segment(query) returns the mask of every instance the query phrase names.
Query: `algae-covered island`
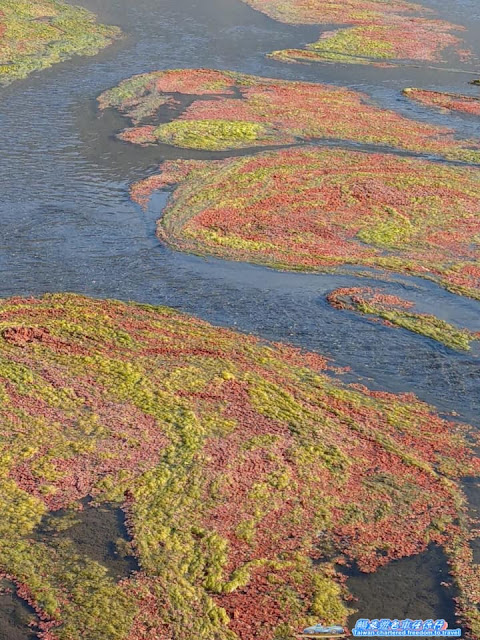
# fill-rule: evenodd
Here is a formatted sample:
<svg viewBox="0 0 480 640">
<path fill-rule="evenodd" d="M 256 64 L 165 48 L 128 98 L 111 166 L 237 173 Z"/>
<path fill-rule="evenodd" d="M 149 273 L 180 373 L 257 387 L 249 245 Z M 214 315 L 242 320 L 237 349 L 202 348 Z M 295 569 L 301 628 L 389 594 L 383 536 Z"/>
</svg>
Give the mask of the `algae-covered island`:
<svg viewBox="0 0 480 640">
<path fill-rule="evenodd" d="M 403 299 L 398 296 L 386 293 L 381 289 L 374 289 L 367 287 L 354 287 L 350 288 L 340 288 L 333 291 L 326 297 L 328 301 L 335 309 L 355 311 L 365 315 L 375 321 L 381 320 L 386 326 L 403 328 L 409 331 L 423 335 L 456 350 L 469 350 L 473 342 L 480 339 L 480 333 L 475 333 L 466 329 L 458 328 L 447 322 L 431 314 L 415 312 L 415 303 Z"/>
<path fill-rule="evenodd" d="M 458 613 L 471 628 L 478 628 L 475 611 L 480 581 L 471 560 L 465 503 L 458 481 L 462 475 L 479 472 L 463 426 L 446 421 L 412 395 L 395 395 L 342 384 L 327 360 L 318 355 L 217 328 L 171 309 L 52 293 L 41 298 L 9 298 L 0 304 L 0 378 L 2 438 L 0 496 L 0 541 L 2 573 L 37 612 L 41 637 L 51 640 L 133 640 L 159 638 L 235 640 L 290 638 L 297 628 L 322 618 L 345 622 L 350 609 L 348 589 L 339 567 L 355 561 L 363 571 L 370 572 L 394 559 L 418 553 L 433 542 L 445 548 L 458 589 Z M 107 503 L 123 508 L 129 535 L 128 552 L 137 558 L 139 570 L 115 580 L 105 567 L 80 552 L 65 536 L 38 537 L 37 531 L 45 523 L 67 533 L 80 509 L 99 509 Z"/>
<path fill-rule="evenodd" d="M 24 78 L 34 71 L 43 69 L 70 58 L 75 55 L 94 55 L 121 35 L 119 27 L 106 26 L 98 23 L 94 14 L 80 7 L 70 5 L 62 0 L 0 0 L 0 85 L 5 85 L 17 79 Z"/>
<path fill-rule="evenodd" d="M 281 269 L 319 271 L 350 264 L 368 266 L 433 279 L 449 290 L 476 298 L 480 296 L 480 269 L 478 245 L 471 240 L 480 234 L 480 175 L 477 169 L 450 166 L 387 155 L 306 147 L 217 161 L 168 161 L 161 167 L 162 171 L 133 185 L 131 191 L 133 199 L 144 206 L 155 189 L 174 189 L 157 225 L 157 234 L 161 240 L 178 250 L 264 264 Z"/>
<path fill-rule="evenodd" d="M 140 145 L 166 144 L 183 148 L 209 151 L 234 150 L 267 146 L 286 145 L 319 139 L 336 141 L 341 140 L 396 148 L 413 152 L 439 156 L 464 162 L 480 164 L 480 141 L 476 139 L 460 139 L 451 128 L 417 122 L 392 111 L 378 107 L 364 93 L 333 85 L 277 80 L 233 72 L 207 69 L 176 69 L 137 75 L 102 93 L 98 98 L 99 110 L 113 109 L 128 117 L 132 124 L 118 134 L 121 140 Z M 165 115 L 161 107 L 168 107 L 168 120 L 164 121 Z M 192 98 L 185 107 L 182 103 L 182 97 Z"/>
<path fill-rule="evenodd" d="M 406 88 L 403 92 L 405 96 L 426 106 L 440 109 L 446 111 L 456 111 L 476 116 L 480 116 L 480 97 L 474 96 L 470 96 L 452 93 L 427 90 L 416 88 Z"/>
<path fill-rule="evenodd" d="M 454 49 L 458 60 L 469 60 L 472 52 L 464 48 L 460 34 L 465 28 L 440 19 L 433 12 L 418 4 L 401 0 L 350 0 L 342 2 L 335 0 L 320 0 L 316 2 L 300 2 L 296 0 L 243 0 L 254 8 L 279 21 L 294 24 L 340 25 L 336 29 L 324 31 L 319 40 L 303 49 L 285 49 L 272 52 L 270 56 L 286 62 L 322 62 L 356 64 L 395 64 L 401 61 L 420 61 L 427 62 L 440 61 L 446 49 Z"/>
</svg>

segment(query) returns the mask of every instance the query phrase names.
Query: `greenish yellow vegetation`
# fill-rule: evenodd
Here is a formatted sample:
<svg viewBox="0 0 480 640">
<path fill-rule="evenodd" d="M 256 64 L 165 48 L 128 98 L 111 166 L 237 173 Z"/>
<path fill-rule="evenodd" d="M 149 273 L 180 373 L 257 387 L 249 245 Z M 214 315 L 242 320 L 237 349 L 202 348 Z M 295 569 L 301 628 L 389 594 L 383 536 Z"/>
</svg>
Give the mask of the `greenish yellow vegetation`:
<svg viewBox="0 0 480 640">
<path fill-rule="evenodd" d="M 67 4 L 61 0 L 0 0 L 0 84 L 7 84 L 17 79 L 24 78 L 29 74 L 70 58 L 75 55 L 94 55 L 120 36 L 120 30 L 116 27 L 105 26 L 97 23 L 94 15 L 85 9 Z"/>
<path fill-rule="evenodd" d="M 261 125 L 249 122 L 222 120 L 197 120 L 193 123 L 188 121 L 178 120 L 173 122 L 160 125 L 155 129 L 154 134 L 158 141 L 186 148 L 210 150 L 210 151 L 240 148 L 252 146 L 252 143 L 260 139 L 266 144 L 269 138 L 267 129 Z"/>
<path fill-rule="evenodd" d="M 457 478 L 476 469 L 463 427 L 446 422 L 417 400 L 346 386 L 331 375 L 323 357 L 214 327 L 166 308 L 89 299 L 73 295 L 47 295 L 40 299 L 11 299 L 0 303 L 0 570 L 17 584 L 19 596 L 29 601 L 39 614 L 40 632 L 51 640 L 145 640 L 155 637 L 206 640 L 290 640 L 297 631 L 312 622 L 343 623 L 349 614 L 346 589 L 335 569 L 335 559 L 356 561 L 363 570 L 372 571 L 389 559 L 406 555 L 432 542 L 446 546 L 461 539 L 455 521 L 464 512 Z M 124 508 L 130 541 L 119 544 L 120 551 L 134 554 L 141 569 L 116 581 L 104 566 L 78 550 L 68 532 L 88 496 L 91 510 L 111 502 Z M 467 612 L 476 595 L 459 575 L 461 594 L 459 613 Z M 397 519 L 407 523 L 400 531 Z"/>
<path fill-rule="evenodd" d="M 425 336 L 456 350 L 469 350 L 473 342 L 479 339 L 480 335 L 466 329 L 461 329 L 431 314 L 417 313 L 411 309 L 414 305 L 395 296 L 385 294 L 378 290 L 367 288 L 349 288 L 345 289 L 338 289 L 329 294 L 328 300 L 335 308 L 352 310 L 376 318 L 380 318 L 388 325 L 402 328 Z"/>
</svg>

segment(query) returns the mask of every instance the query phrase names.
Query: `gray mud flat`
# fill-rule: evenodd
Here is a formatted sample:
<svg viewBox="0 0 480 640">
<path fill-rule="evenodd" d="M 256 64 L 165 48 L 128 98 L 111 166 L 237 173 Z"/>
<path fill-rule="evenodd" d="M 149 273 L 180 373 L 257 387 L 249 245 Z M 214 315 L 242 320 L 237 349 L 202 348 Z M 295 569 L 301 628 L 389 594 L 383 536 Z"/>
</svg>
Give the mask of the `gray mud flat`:
<svg viewBox="0 0 480 640">
<path fill-rule="evenodd" d="M 129 551 L 128 546 L 129 539 L 125 524 L 123 511 L 115 505 L 103 505 L 96 507 L 91 506 L 89 500 L 83 500 L 84 510 L 74 512 L 62 510 L 49 514 L 45 516 L 36 531 L 36 538 L 41 541 L 47 542 L 53 538 L 64 538 L 73 542 L 78 553 L 91 559 L 105 566 L 113 577 L 119 579 L 126 577 L 131 573 L 139 568 L 136 560 Z"/>
</svg>

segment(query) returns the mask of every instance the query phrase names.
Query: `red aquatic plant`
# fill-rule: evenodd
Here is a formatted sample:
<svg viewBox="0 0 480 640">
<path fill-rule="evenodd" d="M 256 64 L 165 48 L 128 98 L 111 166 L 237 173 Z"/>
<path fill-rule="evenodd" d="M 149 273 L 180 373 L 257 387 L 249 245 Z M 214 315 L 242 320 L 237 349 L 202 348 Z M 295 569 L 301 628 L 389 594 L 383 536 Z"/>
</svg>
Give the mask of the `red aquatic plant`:
<svg viewBox="0 0 480 640">
<path fill-rule="evenodd" d="M 161 173 L 133 185 L 131 191 L 134 200 L 145 206 L 152 191 L 176 185 L 157 227 L 159 237 L 175 248 L 194 253 L 214 255 L 230 259 L 251 261 L 289 269 L 319 269 L 347 264 L 360 264 L 434 278 L 450 289 L 474 296 L 479 296 L 480 286 L 477 244 L 471 242 L 480 232 L 478 212 L 480 208 L 478 171 L 469 168 L 453 167 L 390 155 L 307 148 L 278 151 L 220 161 L 168 161 L 163 164 Z"/>
<path fill-rule="evenodd" d="M 333 564 L 356 561 L 364 571 L 373 571 L 390 560 L 422 551 L 432 541 L 446 547 L 461 592 L 457 611 L 474 625 L 471 609 L 479 595 L 465 550 L 469 537 L 458 477 L 479 472 L 466 438 L 466 427 L 444 420 L 410 394 L 399 396 L 341 384 L 325 358 L 280 344 L 270 344 L 224 329 L 219 329 L 166 308 L 89 299 L 71 295 L 49 295 L 39 300 L 18 298 L 1 302 L 0 315 L 6 330 L 0 340 L 1 432 L 9 448 L 1 460 L 0 506 L 1 568 L 20 588 L 19 594 L 37 609 L 42 640 L 98 640 L 121 640 L 171 639 L 268 640 L 282 632 L 288 636 L 311 621 L 340 622 L 347 616 L 348 589 Z M 35 537 L 35 526 L 53 511 L 68 536 L 67 514 L 83 507 L 84 497 L 93 497 L 92 509 L 111 501 L 122 505 L 140 570 L 115 584 L 101 565 L 90 560 L 64 538 Z M 72 345 L 68 353 L 57 350 L 55 340 Z M 383 295 L 378 302 L 393 302 Z"/>
<path fill-rule="evenodd" d="M 366 63 L 381 59 L 438 61 L 442 52 L 449 47 L 455 46 L 457 54 L 461 60 L 471 59 L 471 52 L 459 47 L 461 40 L 453 32 L 463 31 L 463 27 L 427 16 L 431 12 L 420 5 L 399 0 L 395 2 L 363 0 L 350 0 L 340 3 L 333 0 L 321 0 L 317 2 L 299 2 L 295 0 L 243 0 L 253 7 L 275 19 L 288 23 L 331 24 L 352 25 L 348 27 L 333 31 L 324 32 L 319 40 L 305 49 L 292 49 L 274 52 L 273 56 L 285 60 L 347 62 Z"/>
<path fill-rule="evenodd" d="M 395 295 L 387 294 L 380 290 L 369 288 L 353 287 L 355 288 L 339 288 L 330 293 L 327 297 L 328 303 L 335 308 L 340 309 L 357 309 L 365 300 L 371 305 L 377 307 L 381 307 L 385 309 L 404 310 L 413 309 L 414 303 L 405 300 Z"/>
<path fill-rule="evenodd" d="M 123 140 L 139 144 L 154 144 L 158 142 L 198 149 L 227 149 L 291 143 L 301 140 L 324 139 L 341 139 L 400 148 L 474 162 L 479 161 L 480 147 L 477 141 L 457 140 L 450 129 L 417 122 L 373 105 L 364 94 L 344 88 L 327 85 L 267 79 L 238 73 L 191 69 L 162 71 L 136 76 L 101 94 L 99 102 L 101 108 L 113 107 L 130 117 L 136 126 L 125 130 L 119 135 Z M 144 124 L 138 114 L 147 111 L 150 104 L 167 99 L 176 102 L 184 85 L 187 92 L 200 95 L 201 99 L 193 100 L 176 119 L 166 123 L 152 123 L 155 113 L 149 113 L 149 122 Z M 205 81 L 213 73 L 216 81 Z"/>
<path fill-rule="evenodd" d="M 473 96 L 468 96 L 452 93 L 440 92 L 425 90 L 414 88 L 408 88 L 403 92 L 407 97 L 430 107 L 435 107 L 450 111 L 458 111 L 472 115 L 480 116 L 480 98 Z"/>
</svg>

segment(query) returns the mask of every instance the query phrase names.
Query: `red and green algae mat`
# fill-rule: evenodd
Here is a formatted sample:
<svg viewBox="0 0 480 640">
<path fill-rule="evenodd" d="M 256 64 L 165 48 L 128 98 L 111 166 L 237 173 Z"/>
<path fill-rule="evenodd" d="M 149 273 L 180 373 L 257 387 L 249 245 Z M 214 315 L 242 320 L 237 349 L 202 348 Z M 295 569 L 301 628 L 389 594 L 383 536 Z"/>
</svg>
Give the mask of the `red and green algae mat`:
<svg viewBox="0 0 480 640">
<path fill-rule="evenodd" d="M 70 5 L 60 0 L 0 0 L 0 86 L 25 77 L 34 71 L 43 69 L 70 58 L 75 55 L 94 55 L 120 37 L 121 33 L 117 27 L 107 26 L 97 23 L 94 14 L 80 7 Z"/>
<path fill-rule="evenodd" d="M 478 251 L 479 169 L 401 158 L 391 154 L 365 154 L 355 151 L 333 151 L 305 147 L 218 161 L 166 161 L 160 173 L 132 186 L 132 197 L 144 205 L 154 189 L 177 185 L 157 229 L 160 238 L 175 248 L 198 254 L 259 263 L 284 269 L 318 270 L 352 264 L 388 269 L 435 279 L 451 291 L 479 298 L 480 270 Z M 133 124 L 118 135 L 122 140 L 141 145 L 163 144 L 207 151 L 252 149 L 268 145 L 296 145 L 321 139 L 387 146 L 397 150 L 436 155 L 449 160 L 476 163 L 480 161 L 479 140 L 459 140 L 450 129 L 417 122 L 371 104 L 364 94 L 336 86 L 268 79 L 233 72 L 202 69 L 157 71 L 132 77 L 98 96 L 100 110 L 113 108 L 129 118 Z M 159 113 L 161 106 L 171 110 L 173 120 L 165 123 Z M 182 109 L 182 98 L 190 98 Z"/>
<path fill-rule="evenodd" d="M 323 271 L 345 265 L 359 265 L 432 279 L 454 293 L 480 298 L 480 269 L 478 240 L 480 236 L 480 173 L 478 169 L 461 167 L 390 155 L 305 147 L 215 161 L 181 160 L 164 162 L 161 172 L 131 186 L 132 199 L 144 206 L 154 190 L 166 188 L 173 190 L 157 226 L 157 237 L 173 248 L 192 253 L 262 264 L 281 269 L 313 271 Z"/>
<path fill-rule="evenodd" d="M 426 106 L 438 108 L 447 111 L 457 111 L 471 115 L 480 116 L 480 97 L 463 95 L 455 93 L 441 92 L 416 88 L 407 88 L 402 92 L 405 96 Z"/>
<path fill-rule="evenodd" d="M 432 154 L 452 160 L 480 164 L 480 142 L 476 140 L 463 140 L 455 138 L 454 131 L 448 128 L 420 123 L 373 104 L 366 95 L 357 91 L 331 85 L 270 79 L 235 72 L 206 69 L 176 69 L 141 74 L 120 82 L 117 86 L 102 93 L 98 98 L 100 110 L 113 108 L 129 118 L 134 126 L 127 128 L 118 135 L 122 140 L 141 145 L 162 143 L 184 148 L 210 151 L 244 149 L 266 146 L 291 144 L 317 139 L 351 141 L 357 143 L 382 145 L 416 153 Z M 165 106 L 171 109 L 173 120 L 163 123 L 158 116 L 158 109 Z M 181 96 L 194 97 L 189 105 L 181 111 Z"/>
<path fill-rule="evenodd" d="M 276 20 L 292 24 L 305 24 L 342 25 L 342 27 L 323 33 L 318 41 L 302 49 L 290 49 L 275 51 L 270 56 L 286 62 L 323 62 L 365 64 L 394 64 L 400 61 L 411 61 L 424 62 L 441 61 L 441 53 L 452 48 L 461 62 L 471 59 L 471 52 L 462 48 L 462 41 L 458 34 L 466 28 L 436 18 L 434 12 L 418 4 L 399 0 L 388 1 L 384 0 L 320 0 L 313 2 L 306 0 L 243 0 L 249 5 Z"/>
<path fill-rule="evenodd" d="M 425 336 L 456 350 L 470 350 L 472 342 L 480 340 L 480 333 L 457 327 L 431 314 L 419 313 L 414 310 L 415 304 L 398 296 L 386 293 L 384 289 L 367 287 L 342 287 L 334 290 L 327 295 L 327 300 L 331 306 L 337 309 L 353 311 L 363 314 L 375 321 L 380 321 L 387 326 L 394 327 L 400 327 Z"/>
<path fill-rule="evenodd" d="M 419 553 L 433 542 L 445 549 L 458 593 L 457 616 L 475 638 L 480 632 L 480 576 L 472 558 L 470 526 L 459 477 L 478 473 L 480 462 L 471 451 L 469 427 L 443 419 L 411 394 L 393 395 L 339 382 L 337 373 L 322 356 L 215 327 L 167 308 L 92 299 L 69 294 L 50 294 L 40 298 L 11 298 L 0 303 L 0 392 L 1 396 L 0 517 L 1 574 L 15 583 L 18 594 L 35 608 L 42 640 L 145 640 L 153 638 L 248 640 L 286 639 L 311 621 L 343 622 L 351 611 L 347 586 L 337 566 L 354 562 L 367 573 L 395 559 Z M 102 565 L 75 549 L 65 534 L 88 495 L 95 506 L 119 504 L 126 514 L 131 550 L 141 569 L 115 582 Z M 63 536 L 38 539 L 34 532 L 42 521 L 61 508 L 64 515 L 53 520 Z"/>
</svg>

